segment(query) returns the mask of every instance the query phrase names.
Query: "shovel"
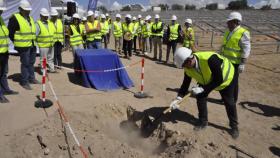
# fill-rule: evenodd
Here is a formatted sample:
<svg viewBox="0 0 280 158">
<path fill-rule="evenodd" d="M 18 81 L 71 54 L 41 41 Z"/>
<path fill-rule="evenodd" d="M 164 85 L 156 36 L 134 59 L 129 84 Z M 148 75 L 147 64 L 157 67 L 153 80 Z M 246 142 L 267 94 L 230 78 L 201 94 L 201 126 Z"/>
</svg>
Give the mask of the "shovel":
<svg viewBox="0 0 280 158">
<path fill-rule="evenodd" d="M 152 121 L 149 117 L 150 116 L 146 113 L 144 113 L 144 116 L 142 120 L 141 121 L 141 135 L 144 137 L 149 137 L 158 126 L 162 117 L 166 114 L 172 111 L 172 109 L 173 108 L 169 107 L 166 109 L 158 116 Z M 190 92 L 189 94 L 188 94 L 181 100 L 177 103 L 179 105 L 185 101 L 191 94 Z"/>
</svg>

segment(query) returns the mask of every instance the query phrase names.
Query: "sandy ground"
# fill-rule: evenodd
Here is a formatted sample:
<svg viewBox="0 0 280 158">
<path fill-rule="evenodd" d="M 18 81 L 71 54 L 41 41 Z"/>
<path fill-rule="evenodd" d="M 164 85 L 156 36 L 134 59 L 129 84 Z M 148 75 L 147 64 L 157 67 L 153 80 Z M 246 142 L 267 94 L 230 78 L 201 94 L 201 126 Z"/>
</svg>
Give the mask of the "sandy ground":
<svg viewBox="0 0 280 158">
<path fill-rule="evenodd" d="M 221 97 L 217 92 L 212 92 L 209 97 L 208 109 L 209 113 L 209 126 L 205 131 L 193 132 L 193 125 L 197 117 L 197 110 L 195 98 L 189 98 L 182 106 L 180 110 L 172 112 L 163 121 L 164 128 L 158 129 L 150 138 L 142 138 L 137 133 L 120 130 L 120 123 L 126 120 L 126 107 L 131 106 L 138 111 L 149 110 L 154 110 L 160 113 L 161 107 L 166 107 L 176 95 L 176 91 L 179 87 L 183 78 L 183 70 L 166 65 L 160 64 L 147 58 L 145 68 L 145 89 L 152 97 L 144 99 L 137 99 L 132 95 L 140 89 L 140 65 L 129 68 L 128 73 L 136 86 L 128 90 L 121 90 L 105 92 L 83 87 L 76 83 L 77 79 L 71 71 L 63 70 L 55 74 L 50 74 L 55 90 L 73 129 L 89 157 L 118 157 L 122 158 L 137 157 L 190 157 L 194 158 L 205 157 L 233 158 L 238 157 L 246 158 L 251 156 L 265 158 L 279 157 L 280 147 L 280 118 L 280 83 L 279 54 L 271 53 L 263 49 L 269 50 L 268 46 L 261 49 L 254 49 L 246 67 L 246 71 L 240 76 L 240 91 L 238 108 L 240 137 L 234 141 L 228 133 L 228 121 L 224 106 L 214 102 Z M 43 157 L 54 158 L 83 157 L 67 128 L 66 133 L 56 105 L 47 109 L 48 117 L 42 109 L 35 108 L 36 95 L 40 95 L 41 85 L 32 85 L 33 91 L 28 91 L 19 86 L 18 79 L 20 68 L 19 56 L 10 56 L 9 65 L 9 83 L 11 88 L 21 93 L 15 96 L 7 96 L 11 103 L 0 105 L 0 157 L 7 158 L 36 158 Z M 72 53 L 65 51 L 63 55 L 63 62 L 68 66 L 72 60 Z M 124 65 L 138 61 L 142 58 L 134 55 L 131 60 L 121 58 Z M 43 149 L 36 138 L 40 135 L 47 148 Z M 47 98 L 54 100 L 49 87 L 47 87 Z M 200 45 L 199 49 L 212 50 L 206 45 Z M 38 80 L 42 79 L 40 75 L 36 74 Z M 164 46 L 164 58 L 166 50 Z M 147 56 L 152 57 L 152 53 Z"/>
</svg>

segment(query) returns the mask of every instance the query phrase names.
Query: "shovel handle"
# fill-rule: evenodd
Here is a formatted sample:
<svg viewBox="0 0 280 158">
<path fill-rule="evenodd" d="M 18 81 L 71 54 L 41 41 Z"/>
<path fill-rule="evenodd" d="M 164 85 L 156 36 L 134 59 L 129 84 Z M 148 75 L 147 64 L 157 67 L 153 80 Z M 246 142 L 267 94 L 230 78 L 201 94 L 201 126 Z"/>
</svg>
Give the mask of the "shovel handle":
<svg viewBox="0 0 280 158">
<path fill-rule="evenodd" d="M 188 94 L 181 99 L 183 100 L 180 100 L 177 104 L 179 105 L 185 101 L 185 99 L 186 101 L 189 96 L 190 98 L 191 93 Z M 164 110 L 163 114 L 165 114 L 172 111 L 172 108 L 170 107 L 168 108 L 165 110 Z"/>
</svg>

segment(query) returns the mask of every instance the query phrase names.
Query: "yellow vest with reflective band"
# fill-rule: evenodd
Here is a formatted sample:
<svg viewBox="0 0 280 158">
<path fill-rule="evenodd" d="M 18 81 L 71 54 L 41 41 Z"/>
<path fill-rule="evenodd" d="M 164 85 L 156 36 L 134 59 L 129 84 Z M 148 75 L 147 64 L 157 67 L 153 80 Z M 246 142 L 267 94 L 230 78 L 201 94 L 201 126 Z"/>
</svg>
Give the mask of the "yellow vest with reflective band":
<svg viewBox="0 0 280 158">
<path fill-rule="evenodd" d="M 212 73 L 208 64 L 208 59 L 213 55 L 217 55 L 218 57 L 219 58 L 223 60 L 223 62 L 221 66 L 223 78 L 223 83 L 214 89 L 219 91 L 223 89 L 229 85 L 233 79 L 234 73 L 234 68 L 231 62 L 226 58 L 214 52 L 206 52 L 200 51 L 202 52 L 197 52 L 193 54 L 197 59 L 199 70 L 192 68 L 191 69 L 185 68 L 185 73 L 192 78 L 194 78 L 199 84 L 203 85 L 207 85 L 212 82 Z"/>
<path fill-rule="evenodd" d="M 148 23 L 147 23 L 143 25 L 142 24 L 141 32 L 142 30 L 142 35 L 144 38 L 148 38 L 150 35 L 149 34 L 148 27 Z"/>
<path fill-rule="evenodd" d="M 189 27 L 188 29 L 184 29 L 184 35 L 185 35 L 183 43 L 183 47 L 190 48 L 192 47 L 190 46 L 194 44 L 195 35 L 194 37 L 194 32 L 193 28 Z M 188 37 L 190 34 L 192 37 L 190 40 Z"/>
<path fill-rule="evenodd" d="M 47 26 L 49 27 L 46 27 L 44 23 L 40 20 L 38 20 L 37 23 L 40 29 L 40 33 L 37 35 L 37 39 L 36 40 L 39 48 L 49 48 L 53 46 L 54 42 L 53 43 L 54 30 L 50 27 L 53 27 L 49 25 L 51 25 L 50 22 L 47 22 Z"/>
<path fill-rule="evenodd" d="M 119 22 L 115 21 L 114 23 L 113 21 L 113 26 L 114 28 L 113 33 L 115 37 L 121 37 L 122 35 L 122 24 L 119 20 Z"/>
<path fill-rule="evenodd" d="M 126 34 L 124 33 L 129 32 L 133 35 L 134 24 L 133 23 L 129 23 L 128 27 L 127 24 L 128 23 L 124 23 L 122 24 L 123 34 Z"/>
<path fill-rule="evenodd" d="M 94 33 L 86 33 L 87 42 L 88 41 L 94 41 Z M 95 27 L 93 27 L 93 23 L 88 21 L 87 23 L 86 23 L 89 29 L 90 30 L 91 30 Z"/>
<path fill-rule="evenodd" d="M 157 30 L 157 29 L 161 29 L 162 25 L 162 22 L 159 21 L 158 23 L 154 23 L 152 26 L 152 29 Z M 162 28 L 162 31 L 159 33 L 152 33 L 154 36 L 163 37 L 163 33 L 164 33 Z"/>
<path fill-rule="evenodd" d="M 9 31 L 4 22 L 1 16 L 0 17 L 0 26 L 1 24 L 0 28 L 1 26 L 0 31 L 0 54 L 3 53 L 8 53 L 9 43 L 9 39 L 8 34 L 9 36 Z"/>
<path fill-rule="evenodd" d="M 50 28 L 52 29 L 54 33 L 54 37 L 53 37 L 54 39 L 54 43 L 58 41 L 58 42 L 63 43 L 64 41 L 64 35 L 63 28 L 63 24 L 61 20 L 62 19 L 57 19 L 56 21 L 56 25 L 50 20 L 49 19 L 49 23 L 51 27 Z"/>
<path fill-rule="evenodd" d="M 14 35 L 14 46 L 17 47 L 31 47 L 32 45 L 32 41 L 36 42 L 35 41 L 36 37 L 36 28 L 35 23 L 32 17 L 28 17 L 30 18 L 30 23 L 22 16 L 18 13 L 14 14 L 14 15 L 18 22 L 20 28 L 18 32 L 17 30 Z M 31 27 L 30 25 L 31 23 Z"/>
<path fill-rule="evenodd" d="M 141 22 L 137 21 L 135 25 L 137 28 L 136 32 L 139 36 L 141 33 L 142 26 Z"/>
<path fill-rule="evenodd" d="M 179 24 L 177 23 L 173 25 L 171 25 L 169 26 L 170 30 L 170 33 L 169 40 L 176 40 L 177 39 L 179 35 L 178 34 Z"/>
<path fill-rule="evenodd" d="M 105 22 L 100 22 L 101 30 L 102 35 L 107 35 L 105 34 L 109 33 L 109 25 L 107 21 L 103 21 Z"/>
<path fill-rule="evenodd" d="M 70 36 L 70 45 L 72 46 L 76 46 L 82 44 L 83 44 L 83 40 L 81 34 L 77 31 L 76 26 L 71 24 L 70 27 L 72 31 L 73 34 Z"/>
<path fill-rule="evenodd" d="M 79 26 L 81 34 L 83 41 L 84 44 L 85 42 L 83 36 L 85 36 L 86 35 L 85 30 L 85 24 L 81 23 L 80 22 Z"/>
<path fill-rule="evenodd" d="M 240 27 L 233 33 L 229 39 L 227 39 L 230 33 L 229 31 L 226 31 L 223 39 L 222 55 L 226 57 L 234 64 L 240 64 L 241 60 L 242 49 L 239 45 L 239 42 L 242 37 L 244 33 L 244 32 L 248 32 L 247 30 L 242 27 Z"/>
<path fill-rule="evenodd" d="M 153 22 L 149 23 L 146 23 L 149 25 L 147 27 L 149 35 L 150 37 L 152 34 L 152 28 Z"/>
<path fill-rule="evenodd" d="M 102 35 L 101 31 L 99 31 L 94 33 L 93 32 L 94 39 L 101 40 L 102 39 Z M 97 29 L 97 27 L 99 23 L 99 21 L 98 20 L 94 20 L 93 25 L 93 29 Z"/>
<path fill-rule="evenodd" d="M 111 18 L 107 18 L 109 19 L 106 19 L 107 24 L 108 22 L 109 29 L 111 29 L 112 25 L 112 23 Z"/>
</svg>

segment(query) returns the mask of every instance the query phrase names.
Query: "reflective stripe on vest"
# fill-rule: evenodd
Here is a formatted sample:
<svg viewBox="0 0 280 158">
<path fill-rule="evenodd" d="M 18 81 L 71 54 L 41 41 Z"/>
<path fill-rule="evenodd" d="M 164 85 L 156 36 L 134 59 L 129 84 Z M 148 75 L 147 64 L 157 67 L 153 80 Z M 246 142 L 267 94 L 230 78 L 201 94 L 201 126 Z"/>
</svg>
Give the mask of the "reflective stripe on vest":
<svg viewBox="0 0 280 158">
<path fill-rule="evenodd" d="M 70 25 L 70 27 L 72 31 L 73 35 L 70 36 L 70 45 L 72 46 L 76 46 L 82 44 L 83 44 L 83 40 L 81 34 L 77 31 L 76 26 L 72 25 Z"/>
<path fill-rule="evenodd" d="M 176 40 L 177 39 L 179 35 L 178 34 L 179 24 L 176 23 L 175 25 L 171 25 L 170 28 L 170 35 L 169 40 Z"/>
<path fill-rule="evenodd" d="M 113 33 L 115 37 L 121 37 L 122 35 L 122 25 L 120 21 L 119 22 L 115 21 L 114 23 L 113 21 L 113 26 L 114 28 Z"/>
<path fill-rule="evenodd" d="M 142 24 L 142 28 L 141 31 L 142 29 L 142 34 L 144 38 L 148 38 L 149 36 L 148 27 L 148 23 L 147 23 L 143 25 Z"/>
<path fill-rule="evenodd" d="M 85 40 L 90 41 L 94 41 L 94 33 L 86 33 L 86 34 L 87 39 Z M 89 30 L 93 30 L 94 26 L 93 28 L 93 23 L 91 22 L 87 22 L 87 25 Z"/>
<path fill-rule="evenodd" d="M 161 29 L 162 27 L 162 22 L 157 22 L 159 23 L 155 23 L 152 25 L 152 29 L 155 30 Z M 163 28 L 162 31 L 159 33 L 153 33 L 154 36 L 163 37 L 163 32 L 164 34 L 163 30 Z"/>
<path fill-rule="evenodd" d="M 8 38 L 9 32 L 9 31 L 4 22 L 1 16 L 0 17 L 0 26 L 1 24 L 0 28 L 1 26 L 0 31 L 0 54 L 3 53 L 8 53 L 9 41 L 9 36 Z"/>
<path fill-rule="evenodd" d="M 40 33 L 38 35 L 36 40 L 39 48 L 48 48 L 53 46 L 53 38 L 54 32 L 52 31 L 54 31 L 51 27 L 49 22 L 47 22 L 48 28 L 43 24 L 41 20 L 38 20 L 37 23 L 40 29 Z"/>
<path fill-rule="evenodd" d="M 58 41 L 58 42 L 63 43 L 64 41 L 64 35 L 63 28 L 63 24 L 61 20 L 62 19 L 57 19 L 56 21 L 56 25 L 50 20 L 49 19 L 49 23 L 51 27 L 52 30 L 53 28 L 54 36 L 54 43 Z"/>
<path fill-rule="evenodd" d="M 226 58 L 214 52 L 196 52 L 194 54 L 197 59 L 199 70 L 192 68 L 191 69 L 185 68 L 185 73 L 189 76 L 195 79 L 199 84 L 203 85 L 207 85 L 212 82 L 212 73 L 210 68 L 208 64 L 208 59 L 213 55 L 217 55 L 218 57 L 219 58 L 223 60 L 223 62 L 221 66 L 223 78 L 223 83 L 214 89 L 219 91 L 223 89 L 229 85 L 233 79 L 234 73 L 234 68 L 230 61 Z"/>
<path fill-rule="evenodd" d="M 14 37 L 14 46 L 17 47 L 31 47 L 32 45 L 32 41 L 35 41 L 36 37 L 36 29 L 35 24 L 33 18 L 29 16 L 30 20 L 30 23 L 22 16 L 18 13 L 14 14 L 14 15 L 16 18 L 20 27 L 20 30 L 15 32 Z"/>
<path fill-rule="evenodd" d="M 188 29 L 184 29 L 184 35 L 185 35 L 183 43 L 183 47 L 190 48 L 192 47 L 190 46 L 194 44 L 194 39 L 195 35 L 194 37 L 194 32 L 193 28 L 189 27 Z M 192 38 L 190 40 L 188 37 L 190 34 Z"/>
<path fill-rule="evenodd" d="M 108 33 L 109 31 L 109 25 L 107 21 L 102 22 L 100 24 L 101 28 L 101 32 L 103 36 L 104 35 Z"/>
<path fill-rule="evenodd" d="M 131 32 L 129 33 L 133 34 L 134 24 L 133 23 L 129 23 L 128 27 L 127 24 L 128 23 L 124 23 L 122 24 L 123 34 L 125 34 L 127 32 Z"/>
<path fill-rule="evenodd" d="M 229 38 L 228 40 L 228 37 L 230 33 L 229 31 L 226 31 L 223 39 L 222 55 L 226 57 L 234 64 L 240 64 L 241 60 L 242 49 L 239 45 L 239 42 L 242 37 L 244 33 L 244 32 L 248 32 L 247 30 L 241 27 L 240 26 Z"/>
<path fill-rule="evenodd" d="M 94 39 L 101 40 L 102 39 L 102 35 L 101 31 L 100 31 L 93 33 L 94 35 L 93 34 L 94 38 Z M 99 22 L 98 20 L 94 20 L 93 25 L 93 29 L 97 29 Z"/>
</svg>

